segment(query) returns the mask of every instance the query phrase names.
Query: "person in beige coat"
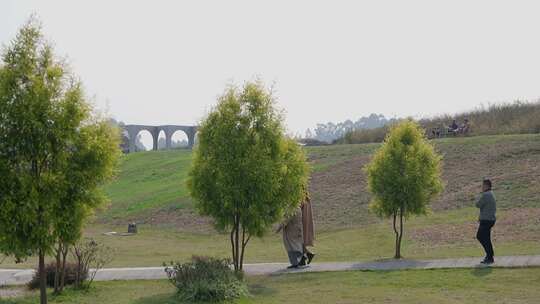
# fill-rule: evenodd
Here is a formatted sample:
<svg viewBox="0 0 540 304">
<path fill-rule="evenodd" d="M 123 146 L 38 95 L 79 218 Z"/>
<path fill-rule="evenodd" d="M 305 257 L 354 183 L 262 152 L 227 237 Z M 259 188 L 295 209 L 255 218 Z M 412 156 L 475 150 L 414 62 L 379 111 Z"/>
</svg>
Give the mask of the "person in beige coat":
<svg viewBox="0 0 540 304">
<path fill-rule="evenodd" d="M 313 259 L 315 255 L 314 253 L 310 251 L 307 247 L 313 247 L 314 245 L 315 237 L 314 224 L 312 210 L 312 206 L 310 198 L 308 193 L 306 191 L 306 197 L 304 201 L 301 206 L 302 215 L 303 235 L 303 252 L 307 260 L 307 264 L 310 264 Z"/>
<path fill-rule="evenodd" d="M 291 265 L 287 268 L 297 268 L 300 266 L 306 266 L 306 259 L 308 265 L 312 260 L 314 258 L 315 254 L 308 250 L 307 246 L 311 247 L 314 246 L 315 237 L 314 236 L 314 227 L 311 204 L 308 194 L 306 192 L 306 198 L 292 216 L 291 216 L 282 224 L 280 226 L 276 232 L 283 231 L 283 242 Z"/>
<path fill-rule="evenodd" d="M 297 268 L 305 265 L 305 259 L 303 251 L 304 245 L 302 215 L 301 209 L 297 208 L 294 214 L 291 216 L 282 224 L 280 226 L 276 232 L 283 231 L 283 240 L 284 246 L 287 252 L 290 264 L 292 264 L 287 268 Z"/>
</svg>

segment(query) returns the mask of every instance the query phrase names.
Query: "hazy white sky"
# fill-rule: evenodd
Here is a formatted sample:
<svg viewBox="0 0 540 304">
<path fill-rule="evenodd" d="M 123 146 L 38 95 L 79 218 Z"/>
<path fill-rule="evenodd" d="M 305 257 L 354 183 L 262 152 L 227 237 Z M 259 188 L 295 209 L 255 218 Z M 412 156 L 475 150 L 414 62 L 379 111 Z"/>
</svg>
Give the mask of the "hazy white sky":
<svg viewBox="0 0 540 304">
<path fill-rule="evenodd" d="M 0 0 L 0 42 L 7 44 L 31 13 L 36 13 L 43 23 L 46 36 L 55 42 L 57 53 L 68 57 L 71 64 L 100 108 L 107 108 L 114 117 L 127 123 L 162 124 L 195 124 L 215 102 L 217 97 L 231 81 L 241 84 L 258 76 L 268 83 L 275 83 L 279 106 L 286 110 L 289 130 L 300 133 L 320 122 L 353 120 L 374 112 L 390 116 L 425 116 L 463 111 L 483 104 L 521 99 L 537 99 L 540 95 L 540 31 L 539 5 L 537 1 L 295 1 L 132 1 L 38 1 Z"/>
</svg>

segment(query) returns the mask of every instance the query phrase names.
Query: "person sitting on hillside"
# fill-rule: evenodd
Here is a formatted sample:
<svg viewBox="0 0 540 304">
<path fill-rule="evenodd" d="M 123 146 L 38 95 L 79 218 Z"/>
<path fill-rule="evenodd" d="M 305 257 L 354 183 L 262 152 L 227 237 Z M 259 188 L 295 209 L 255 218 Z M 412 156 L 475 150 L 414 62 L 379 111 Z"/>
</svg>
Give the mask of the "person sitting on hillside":
<svg viewBox="0 0 540 304">
<path fill-rule="evenodd" d="M 460 128 L 459 133 L 464 134 L 468 134 L 470 129 L 469 119 L 465 119 L 463 124 Z"/>
<path fill-rule="evenodd" d="M 435 138 L 440 138 L 442 134 L 441 129 L 440 127 L 436 127 L 432 129 L 431 134 L 432 132 L 432 137 Z"/>
<path fill-rule="evenodd" d="M 459 127 L 455 119 L 454 119 L 452 123 L 448 128 L 448 132 L 451 133 L 455 134 L 458 133 Z"/>
</svg>

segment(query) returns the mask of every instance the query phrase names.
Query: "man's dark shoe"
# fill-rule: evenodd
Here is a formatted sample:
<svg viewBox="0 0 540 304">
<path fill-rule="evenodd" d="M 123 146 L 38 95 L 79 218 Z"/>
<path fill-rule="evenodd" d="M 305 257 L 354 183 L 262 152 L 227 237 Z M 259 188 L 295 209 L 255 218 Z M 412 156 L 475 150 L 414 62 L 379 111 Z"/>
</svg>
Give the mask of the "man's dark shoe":
<svg viewBox="0 0 540 304">
<path fill-rule="evenodd" d="M 307 260 L 308 258 L 307 263 L 309 265 L 313 259 L 315 255 L 315 254 L 309 252 L 308 254 L 307 252 Z"/>
<path fill-rule="evenodd" d="M 486 259 L 488 258 L 484 259 L 485 260 L 481 261 L 481 264 L 488 265 L 490 265 L 494 263 L 494 259 Z"/>
<path fill-rule="evenodd" d="M 301 260 L 298 265 L 299 266 L 305 266 L 306 264 L 306 257 L 304 256 L 302 256 Z"/>
<path fill-rule="evenodd" d="M 291 265 L 286 268 L 288 269 L 297 269 L 298 267 L 298 265 Z"/>
</svg>

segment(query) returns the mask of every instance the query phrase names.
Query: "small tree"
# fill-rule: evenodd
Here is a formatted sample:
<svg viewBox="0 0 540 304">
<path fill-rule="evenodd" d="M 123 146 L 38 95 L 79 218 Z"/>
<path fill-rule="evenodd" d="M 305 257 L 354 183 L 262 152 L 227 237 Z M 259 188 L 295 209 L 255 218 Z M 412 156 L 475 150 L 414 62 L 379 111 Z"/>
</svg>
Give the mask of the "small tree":
<svg viewBox="0 0 540 304">
<path fill-rule="evenodd" d="M 262 236 L 266 230 L 298 206 L 303 196 L 303 187 L 307 182 L 308 170 L 304 153 L 298 144 L 285 136 L 282 121 L 282 115 L 276 111 L 271 93 L 266 91 L 260 82 L 246 84 L 241 91 L 231 86 L 220 99 L 217 106 L 199 126 L 199 143 L 194 152 L 194 161 L 189 176 L 188 185 L 191 195 L 196 202 L 196 206 L 201 214 L 213 217 L 215 226 L 220 231 L 229 231 L 232 250 L 232 258 L 235 270 L 242 270 L 245 247 L 252 236 Z"/>
<path fill-rule="evenodd" d="M 401 243 L 403 235 L 403 224 L 404 216 L 426 214 L 430 201 L 442 191 L 441 172 L 440 166 L 441 158 L 435 151 L 433 147 L 426 139 L 423 131 L 417 123 L 407 120 L 392 127 L 383 144 L 367 167 L 369 191 L 374 195 L 370 208 L 379 216 L 393 219 L 393 227 L 395 235 L 395 259 L 401 258 Z"/>
<path fill-rule="evenodd" d="M 84 97 L 81 85 L 70 73 L 66 65 L 54 56 L 52 48 L 43 38 L 40 25 L 32 18 L 19 32 L 17 36 L 2 54 L 2 67 L 0 71 L 0 177 L 0 251 L 22 258 L 35 254 L 39 255 L 40 296 L 42 304 L 47 302 L 45 266 L 45 256 L 50 253 L 57 242 L 72 242 L 80 236 L 83 220 L 98 206 L 105 201 L 99 190 L 99 185 L 110 177 L 119 152 L 118 148 L 119 136 L 104 120 L 97 119 Z M 65 249 L 59 248 L 62 253 L 66 254 Z"/>
</svg>

